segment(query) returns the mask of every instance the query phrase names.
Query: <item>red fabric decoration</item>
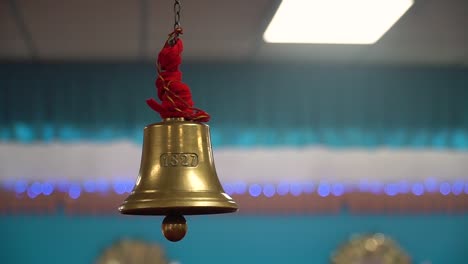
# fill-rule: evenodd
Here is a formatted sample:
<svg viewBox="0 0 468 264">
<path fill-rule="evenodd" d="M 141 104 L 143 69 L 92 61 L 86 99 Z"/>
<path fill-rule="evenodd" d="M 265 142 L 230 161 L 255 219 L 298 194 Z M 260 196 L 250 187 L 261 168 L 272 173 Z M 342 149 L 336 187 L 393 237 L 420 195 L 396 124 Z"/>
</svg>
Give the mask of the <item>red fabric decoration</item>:
<svg viewBox="0 0 468 264">
<path fill-rule="evenodd" d="M 210 115 L 204 111 L 193 107 L 192 95 L 189 86 L 182 82 L 182 73 L 179 68 L 182 61 L 181 54 L 183 50 L 183 45 L 182 40 L 178 38 L 182 33 L 182 29 L 180 27 L 170 34 L 168 39 L 159 54 L 157 63 L 158 75 L 156 82 L 158 96 L 162 103 L 159 103 L 152 98 L 145 101 L 154 110 L 160 114 L 161 118 L 174 118 L 183 117 L 185 120 L 201 122 L 208 122 L 210 119 Z"/>
</svg>

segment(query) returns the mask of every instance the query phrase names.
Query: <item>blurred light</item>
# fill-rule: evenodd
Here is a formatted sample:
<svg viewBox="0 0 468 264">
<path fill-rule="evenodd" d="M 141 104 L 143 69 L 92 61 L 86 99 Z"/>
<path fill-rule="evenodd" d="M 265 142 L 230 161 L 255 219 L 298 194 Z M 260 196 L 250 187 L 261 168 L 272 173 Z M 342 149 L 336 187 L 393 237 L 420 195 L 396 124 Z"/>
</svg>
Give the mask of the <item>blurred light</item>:
<svg viewBox="0 0 468 264">
<path fill-rule="evenodd" d="M 377 182 L 374 182 L 370 183 L 370 192 L 374 194 L 379 194 L 381 193 L 384 186 L 383 183 L 379 182 L 375 181 Z"/>
<path fill-rule="evenodd" d="M 40 194 L 41 194 L 42 190 L 42 186 L 41 183 L 37 182 L 33 182 L 31 186 L 29 188 L 32 193 L 36 194 L 36 196 Z"/>
<path fill-rule="evenodd" d="M 265 184 L 263 187 L 263 193 L 265 196 L 270 198 L 271 197 L 275 195 L 275 186 L 272 184 Z"/>
<path fill-rule="evenodd" d="M 447 146 L 448 136 L 449 138 L 449 132 L 445 130 L 440 130 L 442 131 L 438 131 L 432 138 L 432 143 L 434 148 L 443 148 Z"/>
<path fill-rule="evenodd" d="M 71 184 L 73 185 L 70 185 L 68 192 L 69 197 L 73 199 L 77 199 L 81 194 L 81 188 L 80 186 L 76 184 Z"/>
<path fill-rule="evenodd" d="M 301 195 L 302 191 L 302 185 L 298 183 L 292 183 L 290 186 L 290 192 L 293 196 L 297 196 Z"/>
<path fill-rule="evenodd" d="M 133 191 L 134 183 L 134 182 L 130 180 L 126 180 L 128 181 L 125 181 L 125 188 L 127 193 L 131 193 Z"/>
<path fill-rule="evenodd" d="M 414 185 L 413 183 L 411 190 L 414 195 L 419 196 L 423 194 L 424 192 L 424 185 L 420 183 L 415 183 Z"/>
<path fill-rule="evenodd" d="M 41 131 L 42 136 L 42 140 L 48 142 L 46 141 L 51 141 L 54 137 L 54 127 L 52 125 L 48 124 L 44 124 L 42 127 L 42 133 Z"/>
<path fill-rule="evenodd" d="M 368 192 L 370 189 L 370 184 L 366 181 L 368 180 L 361 180 L 358 185 L 358 188 L 360 192 Z"/>
<path fill-rule="evenodd" d="M 229 195 L 232 195 L 234 192 L 234 186 L 232 184 L 228 183 L 224 184 L 223 183 L 223 188 L 225 192 Z"/>
<path fill-rule="evenodd" d="M 288 194 L 290 187 L 289 183 L 283 182 L 282 182 L 278 184 L 277 188 L 277 192 L 280 196 L 284 196 L 284 195 Z"/>
<path fill-rule="evenodd" d="M 34 133 L 30 126 L 26 125 L 28 124 L 20 123 L 15 123 L 14 126 L 14 133 L 21 143 L 22 142 L 29 142 L 33 140 L 34 138 Z"/>
<path fill-rule="evenodd" d="M 397 187 L 398 185 L 397 189 L 398 187 L 398 193 L 406 194 L 407 193 L 410 191 L 410 185 L 405 181 L 400 181 L 399 183 L 398 181 Z"/>
<path fill-rule="evenodd" d="M 288 131 L 286 135 L 285 136 L 285 143 L 288 145 L 294 145 L 299 146 L 303 144 L 304 138 L 301 136 L 304 134 L 297 132 L 299 131 Z"/>
<path fill-rule="evenodd" d="M 434 178 L 427 178 L 424 182 L 426 189 L 427 192 L 434 192 L 438 191 L 438 184 L 436 179 Z"/>
<path fill-rule="evenodd" d="M 14 186 L 14 189 L 16 193 L 21 194 L 19 193 L 24 193 L 26 191 L 27 187 L 27 182 L 22 180 L 18 181 L 17 180 Z"/>
<path fill-rule="evenodd" d="M 48 195 L 52 194 L 53 190 L 54 190 L 54 188 L 53 184 L 49 182 L 44 182 L 46 183 L 43 183 L 41 187 L 41 191 L 44 195 L 48 196 Z"/>
<path fill-rule="evenodd" d="M 261 194 L 262 190 L 262 187 L 258 184 L 253 184 L 249 186 L 249 194 L 253 197 L 257 197 Z"/>
<path fill-rule="evenodd" d="M 234 184 L 234 192 L 237 194 L 245 194 L 245 193 L 247 189 L 247 184 L 243 182 L 238 182 Z"/>
<path fill-rule="evenodd" d="M 390 184 L 386 184 L 384 188 L 384 191 L 387 195 L 392 196 L 396 196 L 394 195 L 398 194 L 398 185 L 393 183 L 388 183 Z"/>
<path fill-rule="evenodd" d="M 452 193 L 455 195 L 459 195 L 463 192 L 464 186 L 464 182 L 459 180 L 457 181 L 455 181 L 452 185 Z"/>
<path fill-rule="evenodd" d="M 68 125 L 63 126 L 58 129 L 58 134 L 59 138 L 65 141 L 72 141 L 80 138 L 80 131 Z"/>
<path fill-rule="evenodd" d="M 394 196 L 400 193 L 411 193 L 419 197 L 429 190 L 433 190 L 435 185 L 436 190 L 443 195 L 448 195 L 451 193 L 458 196 L 464 192 L 468 195 L 468 183 L 463 180 L 457 180 L 453 182 L 442 182 L 438 184 L 434 178 L 428 178 L 423 183 L 417 182 L 410 184 L 404 181 L 393 183 L 383 184 L 379 182 L 371 182 L 363 181 L 359 182 L 357 186 L 360 192 L 364 190 L 374 193 L 378 193 L 383 190 L 386 195 Z M 97 191 L 108 191 L 110 184 L 103 180 L 97 182 L 91 181 L 84 182 L 82 187 L 78 184 L 71 184 L 65 181 L 61 181 L 55 184 L 48 182 L 41 183 L 36 181 L 29 185 L 26 180 L 19 180 L 17 181 L 4 181 L 2 186 L 8 186 L 18 194 L 26 192 L 29 198 L 34 198 L 41 194 L 50 195 L 59 187 L 67 192 L 71 198 L 76 199 L 80 196 L 82 191 L 90 192 Z M 277 194 L 283 196 L 289 193 L 294 196 L 300 196 L 301 194 L 314 193 L 314 183 L 294 183 L 282 182 L 276 185 L 272 184 L 253 184 L 249 186 L 243 182 L 236 183 L 224 184 L 223 187 L 228 194 L 244 194 L 247 190 L 251 196 L 256 197 L 262 194 L 266 197 L 272 197 Z M 340 196 L 349 191 L 351 187 L 342 183 L 336 183 L 330 184 L 326 182 L 320 182 L 317 188 L 317 192 L 322 198 L 331 195 Z M 114 181 L 110 186 L 116 194 L 130 193 L 134 185 L 133 181 L 127 180 Z"/>
<path fill-rule="evenodd" d="M 344 193 L 345 189 L 345 186 L 343 184 L 339 183 L 336 183 L 332 185 L 332 191 L 331 191 L 334 196 L 340 196 Z"/>
<path fill-rule="evenodd" d="M 468 182 L 465 183 L 464 193 L 467 194 L 468 194 Z"/>
<path fill-rule="evenodd" d="M 28 197 L 33 199 L 37 197 L 40 194 L 36 192 L 35 192 L 32 187 L 31 185 L 28 189 L 27 187 L 27 193 Z"/>
<path fill-rule="evenodd" d="M 120 194 L 124 194 L 126 190 L 126 186 L 124 182 L 122 181 L 115 181 L 113 184 L 113 188 L 115 193 Z"/>
<path fill-rule="evenodd" d="M 311 43 L 334 44 L 372 44 L 379 40 L 399 19 L 413 4 L 413 0 L 355 0 L 351 1 L 347 0 L 283 0 L 266 30 L 263 37 L 266 42 L 281 43 Z"/>
<path fill-rule="evenodd" d="M 318 194 L 322 197 L 325 197 L 329 195 L 330 193 L 330 188 L 329 184 L 321 182 L 318 187 L 318 191 L 317 189 Z"/>
<path fill-rule="evenodd" d="M 237 138 L 237 145 L 250 146 L 255 144 L 257 135 L 252 131 L 242 131 L 244 132 L 240 132 Z"/>
<path fill-rule="evenodd" d="M 404 128 L 399 128 L 394 131 L 393 134 L 389 134 L 387 140 L 392 146 L 399 146 L 403 145 L 408 133 Z"/>
<path fill-rule="evenodd" d="M 461 149 L 466 148 L 468 145 L 468 134 L 463 131 L 459 129 L 458 129 L 452 133 L 453 137 L 453 142 L 456 148 Z"/>
<path fill-rule="evenodd" d="M 83 183 L 83 187 L 84 191 L 90 193 L 95 192 L 97 188 L 96 183 L 90 180 L 88 180 Z"/>
<path fill-rule="evenodd" d="M 451 189 L 451 187 L 449 183 L 445 182 L 444 182 L 440 184 L 439 190 L 442 195 L 448 195 L 450 193 Z"/>
<path fill-rule="evenodd" d="M 314 191 L 315 187 L 313 182 L 308 182 L 303 184 L 303 192 L 307 194 L 312 194 Z"/>
</svg>

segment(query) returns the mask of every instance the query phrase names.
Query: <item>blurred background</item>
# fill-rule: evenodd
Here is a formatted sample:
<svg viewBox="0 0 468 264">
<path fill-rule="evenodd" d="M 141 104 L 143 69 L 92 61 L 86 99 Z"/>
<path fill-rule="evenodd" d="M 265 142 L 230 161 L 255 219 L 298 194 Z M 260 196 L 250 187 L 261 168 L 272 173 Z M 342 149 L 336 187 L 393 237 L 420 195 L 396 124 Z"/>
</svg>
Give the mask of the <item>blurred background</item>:
<svg viewBox="0 0 468 264">
<path fill-rule="evenodd" d="M 238 202 L 240 209 L 236 214 L 188 217 L 189 230 L 185 239 L 177 243 L 166 242 L 160 231 L 161 217 L 120 216 L 116 209 L 132 189 L 138 173 L 144 125 L 160 122 L 160 117 L 146 105 L 145 100 L 156 96 L 156 58 L 174 24 L 173 1 L 169 0 L 79 0 L 0 0 L 0 263 L 263 263 L 374 263 L 463 264 L 468 260 L 468 3 L 463 0 L 416 0 L 374 44 L 267 43 L 262 36 L 283 1 L 273 0 L 200 0 L 182 1 L 181 24 L 184 29 L 183 79 L 191 88 L 196 106 L 211 114 L 210 129 L 217 172 L 225 190 Z M 301 22 L 295 25 L 303 33 L 328 24 L 310 25 Z M 292 1 L 301 15 L 312 7 Z M 344 11 L 337 1 L 334 9 Z"/>
</svg>

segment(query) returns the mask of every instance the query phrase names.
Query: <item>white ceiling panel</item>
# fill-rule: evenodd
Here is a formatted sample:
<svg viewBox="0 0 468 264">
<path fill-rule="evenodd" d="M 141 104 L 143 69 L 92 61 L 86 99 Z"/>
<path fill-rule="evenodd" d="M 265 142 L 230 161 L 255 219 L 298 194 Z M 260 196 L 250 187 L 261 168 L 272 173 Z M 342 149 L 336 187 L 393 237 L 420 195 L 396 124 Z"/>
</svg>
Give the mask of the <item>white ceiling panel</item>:
<svg viewBox="0 0 468 264">
<path fill-rule="evenodd" d="M 460 64 L 467 63 L 468 44 L 467 40 L 468 30 L 468 9 L 468 0 L 418 0 L 408 11 L 375 45 L 339 45 L 301 44 L 264 44 L 258 53 L 259 59 L 285 59 L 318 62 L 367 63 L 400 64 Z"/>
<path fill-rule="evenodd" d="M 381 40 L 371 47 L 368 54 L 362 58 L 366 62 L 383 62 L 392 63 L 405 62 L 427 64 L 461 64 L 466 62 L 466 56 L 468 53 L 468 1 L 464 0 L 427 0 L 423 1 L 419 1 Z"/>
<path fill-rule="evenodd" d="M 262 35 L 280 0 L 182 0 L 181 24 L 185 32 L 183 36 L 185 44 L 184 59 L 195 61 L 240 61 L 244 60 L 265 61 L 296 61 L 318 63 L 434 64 L 455 65 L 468 65 L 468 0 L 417 0 L 407 13 L 374 45 L 273 44 L 264 43 Z M 23 0 L 0 0 L 0 61 L 15 59 L 33 59 L 32 55 L 36 53 L 39 60 L 94 61 L 144 60 L 153 62 L 173 26 L 173 0 L 43 0 L 39 1 Z M 17 7 L 15 11 L 11 4 Z"/>
</svg>

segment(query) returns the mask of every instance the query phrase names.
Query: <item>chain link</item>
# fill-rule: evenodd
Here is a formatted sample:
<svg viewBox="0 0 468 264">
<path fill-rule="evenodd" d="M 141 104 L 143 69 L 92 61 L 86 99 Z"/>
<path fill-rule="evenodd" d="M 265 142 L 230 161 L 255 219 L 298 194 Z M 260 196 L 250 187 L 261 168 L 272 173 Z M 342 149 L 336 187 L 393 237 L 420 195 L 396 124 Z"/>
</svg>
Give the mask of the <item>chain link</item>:
<svg viewBox="0 0 468 264">
<path fill-rule="evenodd" d="M 176 29 L 180 28 L 180 17 L 181 5 L 180 0 L 175 0 L 174 7 L 174 29 Z"/>
</svg>

